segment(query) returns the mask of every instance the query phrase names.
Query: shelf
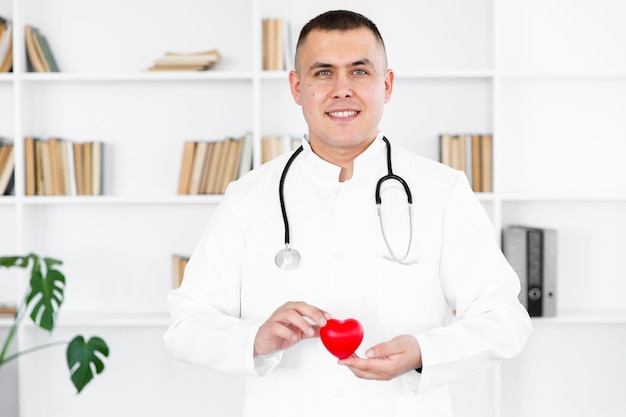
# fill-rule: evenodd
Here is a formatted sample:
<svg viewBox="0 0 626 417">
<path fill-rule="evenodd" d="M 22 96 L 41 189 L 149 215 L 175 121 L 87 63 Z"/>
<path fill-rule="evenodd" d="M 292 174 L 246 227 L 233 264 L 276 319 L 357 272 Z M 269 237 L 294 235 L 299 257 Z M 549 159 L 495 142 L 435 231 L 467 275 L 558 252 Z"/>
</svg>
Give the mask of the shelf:
<svg viewBox="0 0 626 417">
<path fill-rule="evenodd" d="M 61 311 L 56 326 L 62 327 L 166 327 L 169 323 L 169 316 L 167 312 L 149 314 L 145 313 L 114 313 L 110 314 L 96 313 L 81 314 L 75 313 L 63 314 Z M 584 325 L 611 324 L 626 325 L 626 310 L 622 311 L 574 311 L 561 313 L 556 317 L 532 317 L 533 325 Z M 0 317 L 0 327 L 8 328 L 14 321 L 9 317 Z M 35 327 L 31 320 L 24 320 L 23 325 L 29 327 Z"/>
<path fill-rule="evenodd" d="M 16 198 L 13 196 L 0 196 L 0 206 L 6 206 L 4 205 L 10 206 L 14 206 L 15 204 Z"/>
<path fill-rule="evenodd" d="M 504 70 L 497 73 L 504 78 L 626 78 L 626 71 L 575 71 L 577 70 L 565 71 L 508 71 Z"/>
<path fill-rule="evenodd" d="M 252 72 L 211 71 L 185 72 L 179 71 L 147 72 L 129 73 L 70 73 L 66 72 L 56 73 L 29 73 L 14 75 L 15 79 L 27 82 L 134 82 L 173 81 L 210 81 L 214 80 L 219 81 L 250 81 L 253 77 Z"/>
<path fill-rule="evenodd" d="M 169 323 L 169 316 L 168 312 L 150 314 L 146 313 L 126 313 L 104 314 L 83 313 L 79 314 L 75 313 L 65 314 L 61 312 L 58 317 L 55 326 L 56 328 L 65 327 L 161 327 L 166 328 Z M 0 317 L 0 328 L 9 328 L 13 323 L 13 318 L 4 316 Z M 39 328 L 27 317 L 22 321 L 21 326 L 28 328 Z"/>
<path fill-rule="evenodd" d="M 0 73 L 0 136 L 13 138 L 16 152 L 16 196 L 0 196 L 0 245 L 4 254 L 35 252 L 61 260 L 67 280 L 66 301 L 56 322 L 60 334 L 94 330 L 106 334 L 115 355 L 101 385 L 85 395 L 102 395 L 104 407 L 95 410 L 97 415 L 115 415 L 107 401 L 128 375 L 109 371 L 137 365 L 124 360 L 128 349 L 136 349 L 151 371 L 138 376 L 132 396 L 121 402 L 136 408 L 142 395 L 169 399 L 181 379 L 197 388 L 208 385 L 176 364 L 162 344 L 162 335 L 170 322 L 164 297 L 172 285 L 172 254 L 190 254 L 224 195 L 176 195 L 184 140 L 217 140 L 251 131 L 254 143 L 254 167 L 259 166 L 263 135 L 306 132 L 307 126 L 288 88 L 289 71 L 262 71 L 262 18 L 274 16 L 290 20 L 293 32 L 318 12 L 335 6 L 329 1 L 310 5 L 280 0 L 243 0 L 215 8 L 211 3 L 192 0 L 163 5 L 145 0 L 121 13 L 104 0 L 92 2 L 29 0 L 0 0 L 0 15 L 12 17 L 16 28 L 30 22 L 47 36 L 62 73 L 27 73 L 23 31 L 14 31 L 14 73 Z M 439 159 L 439 133 L 493 132 L 493 193 L 475 193 L 493 224 L 499 239 L 502 228 L 515 223 L 558 229 L 558 317 L 533 318 L 535 342 L 566 332 L 575 335 L 598 329 L 601 335 L 620 338 L 611 347 L 623 345 L 626 314 L 621 296 L 626 290 L 624 251 L 626 185 L 620 157 L 626 152 L 624 137 L 626 102 L 625 26 L 619 24 L 626 7 L 615 0 L 588 0 L 571 6 L 567 0 L 540 1 L 491 0 L 436 2 L 428 1 L 380 3 L 350 1 L 345 4 L 373 18 L 383 34 L 396 83 L 380 126 L 396 144 L 428 158 Z M 44 139 L 55 136 L 74 141 L 98 140 L 105 143 L 103 180 L 105 196 L 25 196 L 24 141 L 26 135 Z M 455 409 L 469 415 L 494 417 L 542 414 L 553 402 L 564 408 L 570 403 L 547 400 L 524 402 L 524 408 L 512 409 L 510 398 L 530 398 L 529 387 L 570 398 L 572 389 L 591 390 L 600 378 L 554 384 L 552 379 L 525 379 L 536 368 L 524 365 L 482 383 L 472 383 Z M 19 364 L 18 416 L 41 416 L 44 405 L 53 415 L 89 415 L 73 393 L 66 395 L 59 384 L 43 384 L 49 370 Z M 148 65 L 165 50 L 200 50 L 217 46 L 224 60 L 207 72 L 149 72 Z M 207 405 L 205 397 L 189 389 L 181 413 L 192 414 L 201 408 L 211 414 L 233 416 Z M 17 345 L 49 336 L 25 317 Z M 580 356 L 580 346 L 550 338 L 558 358 L 564 353 Z M 547 357 L 544 350 L 525 352 L 531 365 Z M 619 372 L 602 374 L 608 385 L 619 388 Z M 612 361 L 595 337 L 593 355 Z M 0 331 L 5 335 L 13 318 L 0 316 Z M 160 406 L 150 415 L 161 416 L 180 405 Z M 584 399 L 602 405 L 604 397 L 592 394 Z M 214 378 L 222 389 L 224 375 Z"/>
<path fill-rule="evenodd" d="M 71 313 L 65 314 L 61 311 L 57 319 L 55 328 L 66 327 L 118 327 L 122 328 L 129 327 L 166 327 L 169 323 L 169 314 L 165 311 L 161 313 L 135 313 L 131 312 L 101 313 Z M 36 327 L 32 321 L 24 319 L 23 325 L 32 328 Z"/>
<path fill-rule="evenodd" d="M 148 205 L 153 204 L 164 205 L 169 204 L 173 205 L 178 204 L 217 204 L 222 201 L 223 195 L 219 194 L 205 194 L 201 195 L 139 196 L 112 196 L 108 195 L 100 196 L 34 196 L 20 197 L 20 201 L 26 206 L 63 205 L 140 205 L 144 204 Z M 480 201 L 489 202 L 497 201 L 499 197 L 493 193 L 476 193 L 477 197 Z M 5 197 L 0 199 L 0 205 L 12 205 L 15 201 L 15 197 Z M 514 199 L 516 200 L 525 201 L 525 199 Z"/>
<path fill-rule="evenodd" d="M 606 194 L 572 194 L 555 192 L 551 194 L 519 194 L 509 193 L 498 195 L 498 198 L 503 202 L 626 202 L 626 193 Z"/>
<path fill-rule="evenodd" d="M 626 324 L 626 310 L 594 311 L 588 311 L 574 310 L 559 313 L 559 315 L 555 317 L 534 317 L 532 321 L 536 324 L 594 324 Z"/>
<path fill-rule="evenodd" d="M 21 198 L 25 206 L 65 205 L 134 205 L 195 204 L 218 204 L 224 195 L 186 195 L 142 196 L 106 196 L 30 196 Z"/>
</svg>

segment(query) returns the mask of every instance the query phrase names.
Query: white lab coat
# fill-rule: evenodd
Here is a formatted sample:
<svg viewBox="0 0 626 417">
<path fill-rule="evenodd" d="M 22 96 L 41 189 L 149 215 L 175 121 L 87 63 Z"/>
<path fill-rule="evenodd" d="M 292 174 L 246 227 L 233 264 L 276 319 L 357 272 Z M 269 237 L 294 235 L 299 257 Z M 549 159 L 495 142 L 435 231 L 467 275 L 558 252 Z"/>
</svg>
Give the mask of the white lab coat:
<svg viewBox="0 0 626 417">
<path fill-rule="evenodd" d="M 531 332 L 530 318 L 518 301 L 519 281 L 497 245 L 493 226 L 461 173 L 392 145 L 393 172 L 406 180 L 413 194 L 413 236 L 408 260 L 418 259 L 416 265 L 401 265 L 382 258 L 388 252 L 382 236 L 375 201 L 375 184 L 387 171 L 385 146 L 380 134 L 373 144 L 355 160 L 353 178 L 339 183 L 339 168 L 317 157 L 303 139 L 304 150 L 293 163 L 285 180 L 284 193 L 291 234 L 291 246 L 301 252 L 301 264 L 294 270 L 280 270 L 274 263 L 275 254 L 284 246 L 284 229 L 278 197 L 278 182 L 288 156 L 279 157 L 231 184 L 187 265 L 182 286 L 167 296 L 172 320 L 164 338 L 167 346 L 178 359 L 219 371 L 247 375 L 244 416 L 452 416 L 448 384 L 519 353 Z M 327 311 L 337 319 L 354 318 L 363 324 L 365 336 L 358 353 L 361 357 L 367 348 L 401 334 L 415 335 L 422 349 L 423 374 L 412 371 L 390 381 L 371 381 L 358 379 L 324 348 L 319 338 L 305 340 L 291 348 L 265 357 L 253 358 L 253 342 L 258 328 L 277 308 L 288 301 L 304 301 Z M 404 255 L 410 238 L 407 198 L 400 184 L 390 180 L 383 185 L 382 208 L 386 234 L 396 256 Z"/>
</svg>

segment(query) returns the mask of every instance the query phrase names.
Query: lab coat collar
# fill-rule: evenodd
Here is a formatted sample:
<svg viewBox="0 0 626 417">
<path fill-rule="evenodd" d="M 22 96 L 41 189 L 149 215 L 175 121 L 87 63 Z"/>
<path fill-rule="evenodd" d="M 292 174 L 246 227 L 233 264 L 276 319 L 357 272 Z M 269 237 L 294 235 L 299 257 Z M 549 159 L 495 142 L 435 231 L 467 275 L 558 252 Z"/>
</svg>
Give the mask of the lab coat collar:
<svg viewBox="0 0 626 417">
<path fill-rule="evenodd" d="M 306 172 L 313 173 L 317 180 L 323 183 L 330 184 L 338 184 L 338 181 L 341 168 L 321 158 L 313 152 L 310 146 L 308 135 L 305 134 L 302 139 L 303 152 L 301 156 L 304 166 Z M 383 162 L 385 157 L 380 155 L 385 151 L 385 144 L 383 140 L 383 132 L 379 131 L 377 137 L 368 148 L 355 158 L 353 176 L 348 182 L 360 179 L 372 172 L 372 163 L 380 157 Z"/>
</svg>

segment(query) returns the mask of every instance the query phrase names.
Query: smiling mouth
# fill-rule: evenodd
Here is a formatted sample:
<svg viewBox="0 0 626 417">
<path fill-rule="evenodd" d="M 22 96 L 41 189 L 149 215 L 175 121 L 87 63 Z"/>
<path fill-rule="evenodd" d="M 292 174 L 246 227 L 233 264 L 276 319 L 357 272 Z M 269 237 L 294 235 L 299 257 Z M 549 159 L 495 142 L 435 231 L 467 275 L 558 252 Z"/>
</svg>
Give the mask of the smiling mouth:
<svg viewBox="0 0 626 417">
<path fill-rule="evenodd" d="M 358 112 L 356 111 L 339 111 L 335 112 L 327 112 L 328 115 L 334 117 L 341 118 L 345 118 L 354 116 L 358 114 Z"/>
</svg>

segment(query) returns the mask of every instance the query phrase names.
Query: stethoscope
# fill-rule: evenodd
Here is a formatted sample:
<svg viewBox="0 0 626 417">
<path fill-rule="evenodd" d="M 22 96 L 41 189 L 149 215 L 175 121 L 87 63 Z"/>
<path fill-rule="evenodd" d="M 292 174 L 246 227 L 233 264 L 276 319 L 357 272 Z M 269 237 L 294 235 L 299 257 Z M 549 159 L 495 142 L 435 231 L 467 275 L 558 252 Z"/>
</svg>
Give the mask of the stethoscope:
<svg viewBox="0 0 626 417">
<path fill-rule="evenodd" d="M 409 261 L 407 258 L 411 249 L 413 233 L 412 212 L 412 194 L 405 180 L 400 176 L 393 174 L 391 158 L 391 147 L 389 142 L 386 137 L 382 138 L 386 145 L 386 151 L 388 173 L 378 180 L 375 191 L 375 199 L 378 209 L 378 214 L 383 238 L 389 252 L 389 254 L 384 256 L 385 259 L 405 265 L 417 264 L 417 260 Z M 403 187 L 406 194 L 408 203 L 409 225 L 409 240 L 406 252 L 402 257 L 397 257 L 394 253 L 390 246 L 384 229 L 381 211 L 381 185 L 388 180 L 397 180 Z M 291 165 L 296 158 L 303 150 L 303 146 L 300 146 L 291 156 L 287 162 L 282 172 L 279 183 L 279 197 L 285 232 L 284 237 L 285 248 L 280 250 L 275 257 L 275 262 L 278 267 L 282 269 L 293 269 L 299 264 L 301 257 L 299 252 L 290 246 L 290 233 L 289 224 L 284 201 L 284 184 L 287 173 Z"/>
</svg>

